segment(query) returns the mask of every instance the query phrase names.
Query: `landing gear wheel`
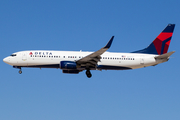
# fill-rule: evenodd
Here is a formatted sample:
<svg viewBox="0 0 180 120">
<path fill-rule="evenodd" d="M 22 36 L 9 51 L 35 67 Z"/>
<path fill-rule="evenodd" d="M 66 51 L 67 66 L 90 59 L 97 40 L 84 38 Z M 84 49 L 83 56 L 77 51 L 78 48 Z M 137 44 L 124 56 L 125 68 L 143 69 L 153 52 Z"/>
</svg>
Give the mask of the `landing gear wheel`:
<svg viewBox="0 0 180 120">
<path fill-rule="evenodd" d="M 22 70 L 20 68 L 19 73 L 20 74 L 22 74 Z"/>
<path fill-rule="evenodd" d="M 92 75 L 89 69 L 88 71 L 87 69 L 86 74 L 89 79 L 90 77 L 91 79 Z"/>
</svg>

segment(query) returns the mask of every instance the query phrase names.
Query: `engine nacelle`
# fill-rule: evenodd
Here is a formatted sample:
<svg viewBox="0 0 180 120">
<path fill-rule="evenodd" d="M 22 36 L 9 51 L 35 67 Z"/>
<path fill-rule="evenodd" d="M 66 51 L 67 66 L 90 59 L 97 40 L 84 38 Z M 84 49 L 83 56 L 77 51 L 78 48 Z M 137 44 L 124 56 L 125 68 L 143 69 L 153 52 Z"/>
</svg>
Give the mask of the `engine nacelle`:
<svg viewBox="0 0 180 120">
<path fill-rule="evenodd" d="M 63 69 L 69 70 L 76 69 L 77 69 L 77 64 L 75 62 L 69 61 L 61 61 L 60 64 L 60 68 Z"/>
<path fill-rule="evenodd" d="M 74 74 L 78 74 L 79 72 L 79 70 L 63 70 L 63 73 Z"/>
</svg>

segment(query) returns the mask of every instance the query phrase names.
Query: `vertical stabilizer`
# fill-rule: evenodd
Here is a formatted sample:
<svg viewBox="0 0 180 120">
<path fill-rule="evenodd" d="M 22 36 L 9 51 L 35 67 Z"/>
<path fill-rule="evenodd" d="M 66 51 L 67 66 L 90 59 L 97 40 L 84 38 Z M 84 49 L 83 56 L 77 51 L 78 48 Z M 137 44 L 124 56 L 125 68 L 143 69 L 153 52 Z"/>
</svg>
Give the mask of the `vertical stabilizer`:
<svg viewBox="0 0 180 120">
<path fill-rule="evenodd" d="M 147 48 L 137 51 L 131 53 L 142 53 L 151 54 L 155 54 L 159 55 L 167 53 L 172 37 L 175 25 L 176 24 L 168 24 L 167 26 L 157 37 Z"/>
</svg>

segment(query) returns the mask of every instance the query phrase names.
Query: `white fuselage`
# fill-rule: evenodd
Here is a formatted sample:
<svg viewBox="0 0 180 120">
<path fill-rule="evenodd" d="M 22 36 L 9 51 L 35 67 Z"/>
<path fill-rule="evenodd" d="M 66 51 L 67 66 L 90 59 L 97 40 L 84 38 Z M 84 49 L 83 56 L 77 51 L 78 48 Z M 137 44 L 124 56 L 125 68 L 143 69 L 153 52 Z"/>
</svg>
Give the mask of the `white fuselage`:
<svg viewBox="0 0 180 120">
<path fill-rule="evenodd" d="M 4 62 L 15 67 L 30 67 L 49 68 L 60 68 L 59 66 L 61 61 L 71 61 L 75 62 L 80 59 L 94 52 L 70 51 L 56 51 L 36 50 L 32 50 L 30 51 L 22 51 L 14 53 L 10 56 L 7 57 L 3 59 Z M 100 61 L 97 63 L 97 67 L 95 68 L 91 68 L 92 70 L 94 69 L 101 70 L 105 69 L 106 70 L 117 70 L 134 69 L 139 68 L 156 65 L 166 61 L 160 60 L 157 61 L 154 57 L 158 56 L 157 55 L 149 54 L 126 53 L 106 52 L 102 54 L 101 57 Z M 83 70 L 86 68 L 76 68 L 79 70 Z"/>
<path fill-rule="evenodd" d="M 86 70 L 86 74 L 88 78 L 92 77 L 90 70 L 123 70 L 134 69 L 157 65 L 157 64 L 165 62 L 169 60 L 169 57 L 176 51 L 172 51 L 167 53 L 172 36 L 175 25 L 176 24 L 168 24 L 168 25 L 156 38 L 149 46 L 143 49 L 130 53 L 126 53 L 108 52 L 106 51 L 110 48 L 114 38 L 114 36 L 112 36 L 105 46 L 98 50 L 94 52 L 70 51 L 56 51 L 42 50 L 38 50 L 22 51 L 14 53 L 11 55 L 3 59 L 4 62 L 8 64 L 13 66 L 15 68 L 20 68 L 19 73 L 21 74 L 22 73 L 21 68 L 24 67 L 48 68 L 61 68 L 63 73 L 76 74 L 84 70 Z"/>
</svg>

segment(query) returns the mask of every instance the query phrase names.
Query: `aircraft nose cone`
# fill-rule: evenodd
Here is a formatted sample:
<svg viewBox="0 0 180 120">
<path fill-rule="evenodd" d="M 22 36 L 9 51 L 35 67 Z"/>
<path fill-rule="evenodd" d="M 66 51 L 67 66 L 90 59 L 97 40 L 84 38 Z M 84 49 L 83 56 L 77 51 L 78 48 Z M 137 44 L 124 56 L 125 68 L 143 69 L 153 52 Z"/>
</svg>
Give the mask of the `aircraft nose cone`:
<svg viewBox="0 0 180 120">
<path fill-rule="evenodd" d="M 9 61 L 9 59 L 7 57 L 3 59 L 3 62 L 8 63 Z"/>
</svg>

